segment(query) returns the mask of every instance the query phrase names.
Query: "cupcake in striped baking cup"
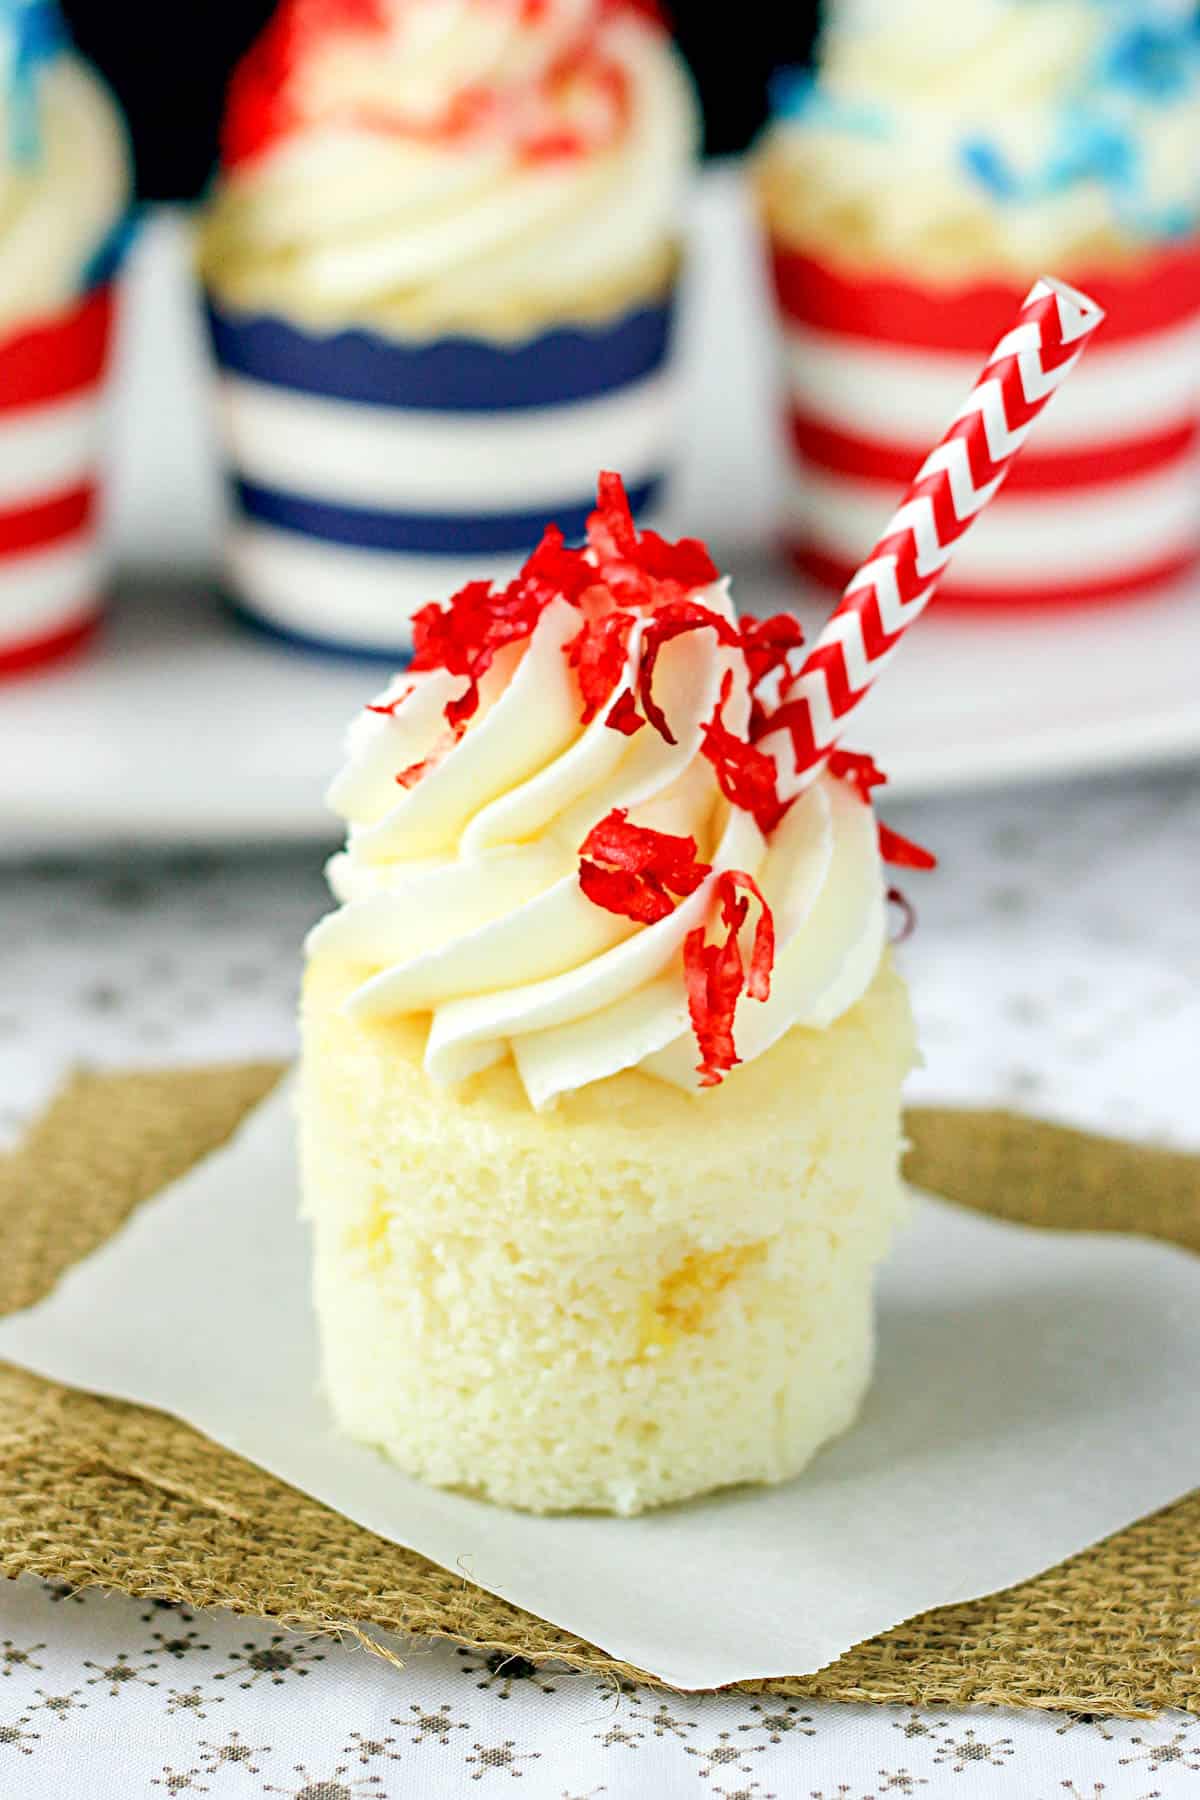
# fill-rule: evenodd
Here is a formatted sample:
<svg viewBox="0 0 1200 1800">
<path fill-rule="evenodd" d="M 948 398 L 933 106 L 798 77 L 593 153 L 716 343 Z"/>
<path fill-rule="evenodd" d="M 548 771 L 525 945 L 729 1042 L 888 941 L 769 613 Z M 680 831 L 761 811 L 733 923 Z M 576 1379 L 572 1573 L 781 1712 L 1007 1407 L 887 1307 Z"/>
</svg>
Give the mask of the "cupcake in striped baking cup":
<svg viewBox="0 0 1200 1800">
<path fill-rule="evenodd" d="M 1048 266 L 1093 295 L 1109 314 L 1103 335 L 941 586 L 941 604 L 1005 607 L 1116 600 L 1152 594 L 1200 561 L 1200 39 L 1193 13 L 1163 0 L 894 0 L 850 0 L 827 9 L 816 76 L 785 77 L 755 171 L 782 320 L 790 453 L 785 534 L 805 577 L 839 589 L 920 460 L 922 448 L 950 416 L 971 370 L 1036 274 Z"/>
<path fill-rule="evenodd" d="M 232 476 L 227 576 L 232 602 L 258 623 L 313 646 L 396 654 L 408 648 L 410 614 L 438 594 L 516 569 L 551 517 L 571 540 L 583 535 L 596 466 L 619 468 L 641 515 L 654 513 L 669 466 L 673 420 L 672 319 L 683 193 L 695 154 L 699 123 L 689 77 L 659 19 L 633 0 L 285 0 L 231 83 L 219 175 L 202 229 L 200 259 L 220 380 L 221 423 Z"/>
<path fill-rule="evenodd" d="M 98 619 L 106 579 L 98 516 L 103 391 L 114 310 L 113 277 L 127 227 L 132 179 L 125 130 L 113 102 L 95 73 L 72 52 L 58 8 L 44 0 L 5 0 L 0 6 L 0 155 L 3 159 L 3 211 L 0 226 L 0 677 L 20 673 L 81 645 Z"/>
</svg>

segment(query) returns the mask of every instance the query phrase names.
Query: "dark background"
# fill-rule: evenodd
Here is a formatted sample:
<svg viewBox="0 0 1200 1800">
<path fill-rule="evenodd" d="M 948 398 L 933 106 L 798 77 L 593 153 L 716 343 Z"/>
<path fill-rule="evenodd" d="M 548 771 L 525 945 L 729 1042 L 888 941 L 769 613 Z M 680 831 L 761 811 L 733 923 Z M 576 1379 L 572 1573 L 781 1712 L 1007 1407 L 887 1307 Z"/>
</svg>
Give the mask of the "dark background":
<svg viewBox="0 0 1200 1800">
<path fill-rule="evenodd" d="M 230 69 L 272 10 L 272 0 L 148 0 L 133 5 L 107 0 L 62 0 L 78 46 L 100 67 L 117 93 L 130 121 L 142 198 L 192 197 L 204 186 L 214 162 L 222 96 Z M 773 68 L 804 60 L 811 44 L 815 1 L 777 9 L 763 0 L 675 0 L 672 12 L 679 41 L 697 77 L 703 97 L 710 154 L 744 148 L 765 117 L 767 80 Z"/>
</svg>

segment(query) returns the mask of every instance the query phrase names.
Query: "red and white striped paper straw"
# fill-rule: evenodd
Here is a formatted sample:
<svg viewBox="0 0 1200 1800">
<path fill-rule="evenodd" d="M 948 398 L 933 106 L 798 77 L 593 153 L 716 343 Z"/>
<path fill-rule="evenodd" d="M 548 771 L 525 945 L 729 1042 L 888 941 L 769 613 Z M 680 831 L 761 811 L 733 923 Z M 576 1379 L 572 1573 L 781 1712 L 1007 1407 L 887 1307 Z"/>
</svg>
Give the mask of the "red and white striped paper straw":
<svg viewBox="0 0 1200 1800">
<path fill-rule="evenodd" d="M 815 780 L 841 736 L 846 720 L 893 657 L 904 633 L 926 607 L 958 541 L 999 488 L 1037 418 L 1075 364 L 1105 312 L 1088 296 L 1053 278 L 1043 277 L 1030 290 L 1013 326 L 996 344 L 971 392 L 940 442 L 927 456 L 903 500 L 868 557 L 848 583 L 838 605 L 765 724 L 760 747 L 776 756 L 781 799 L 793 798 Z"/>
</svg>

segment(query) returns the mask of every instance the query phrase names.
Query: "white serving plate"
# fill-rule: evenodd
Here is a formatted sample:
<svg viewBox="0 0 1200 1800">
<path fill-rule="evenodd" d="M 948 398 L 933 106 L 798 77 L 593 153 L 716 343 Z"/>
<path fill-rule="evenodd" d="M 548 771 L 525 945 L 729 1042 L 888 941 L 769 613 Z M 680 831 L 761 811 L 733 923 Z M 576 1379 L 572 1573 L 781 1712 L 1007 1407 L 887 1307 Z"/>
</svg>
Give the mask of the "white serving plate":
<svg viewBox="0 0 1200 1800">
<path fill-rule="evenodd" d="M 189 280 L 186 220 L 165 212 L 150 222 L 134 258 L 123 330 L 121 380 L 115 409 L 112 525 L 123 576 L 102 647 L 86 661 L 0 687 L 0 839 L 7 854 L 119 842 L 257 842 L 331 838 L 334 826 L 321 801 L 346 721 L 382 680 L 377 664 L 317 661 L 230 624 L 216 598 L 221 490 L 208 414 L 202 334 Z M 896 796 L 1145 766 L 1200 755 L 1200 583 L 1150 603 L 1049 616 L 970 620 L 931 609 L 885 681 L 865 703 L 851 736 L 889 771 Z M 758 253 L 734 170 L 708 176 L 697 211 L 697 246 L 685 323 L 686 454 L 672 503 L 679 530 L 705 535 L 734 576 L 740 605 L 763 612 L 796 603 L 796 589 L 771 552 L 781 461 L 773 420 L 773 349 Z"/>
</svg>

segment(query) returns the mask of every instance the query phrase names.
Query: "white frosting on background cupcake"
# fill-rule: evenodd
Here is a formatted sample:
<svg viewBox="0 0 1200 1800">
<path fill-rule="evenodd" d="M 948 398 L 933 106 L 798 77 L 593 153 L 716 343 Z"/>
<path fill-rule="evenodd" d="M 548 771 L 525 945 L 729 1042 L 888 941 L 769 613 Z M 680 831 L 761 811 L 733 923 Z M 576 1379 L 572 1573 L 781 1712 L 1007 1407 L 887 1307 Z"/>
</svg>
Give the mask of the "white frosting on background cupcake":
<svg viewBox="0 0 1200 1800">
<path fill-rule="evenodd" d="M 844 0 L 828 9 L 816 76 L 781 84 L 779 115 L 767 138 L 763 176 L 771 217 L 785 237 L 870 259 L 950 272 L 987 262 L 1024 273 L 1048 263 L 1108 257 L 1192 233 L 1200 219 L 1200 36 L 1193 10 L 1171 0 L 960 0 Z"/>
<path fill-rule="evenodd" d="M 0 24 L 0 294 L 0 330 L 10 330 L 28 321 L 60 311 L 82 293 L 95 259 L 119 227 L 130 202 L 132 167 L 122 118 L 102 81 L 83 61 L 62 47 L 57 10 L 38 2 L 7 8 Z"/>
<path fill-rule="evenodd" d="M 513 330 L 620 304 L 627 290 L 661 290 L 675 266 L 680 202 L 698 138 L 697 109 L 686 70 L 662 28 L 631 5 L 592 0 L 553 0 L 535 9 L 511 0 L 378 0 L 342 25 L 315 33 L 296 23 L 286 4 L 239 72 L 231 89 L 224 170 L 218 184 L 204 247 L 205 272 L 226 299 L 326 326 L 362 321 L 410 331 L 469 329 Z"/>
</svg>

